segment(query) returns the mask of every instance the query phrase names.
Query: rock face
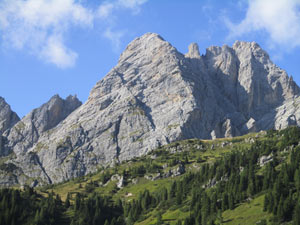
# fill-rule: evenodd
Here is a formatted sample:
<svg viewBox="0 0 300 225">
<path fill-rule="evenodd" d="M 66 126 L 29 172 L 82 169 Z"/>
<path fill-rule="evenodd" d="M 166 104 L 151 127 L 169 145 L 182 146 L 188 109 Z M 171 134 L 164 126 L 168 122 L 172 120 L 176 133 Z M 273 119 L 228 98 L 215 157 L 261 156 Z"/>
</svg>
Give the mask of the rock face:
<svg viewBox="0 0 300 225">
<path fill-rule="evenodd" d="M 0 134 L 1 134 L 7 130 L 8 129 L 9 129 L 19 121 L 20 119 L 16 113 L 11 110 L 11 108 L 6 102 L 4 98 L 0 97 Z"/>
<path fill-rule="evenodd" d="M 23 184 L 27 179 L 29 177 L 42 176 L 42 178 L 48 182 L 52 182 L 51 181 L 44 172 L 43 166 L 40 162 L 38 157 L 35 153 L 29 152 L 27 155 L 27 151 L 36 144 L 36 151 L 42 150 L 43 146 L 42 144 L 38 143 L 40 136 L 50 134 L 49 130 L 56 126 L 72 112 L 82 104 L 77 98 L 76 96 L 68 96 L 65 100 L 56 95 L 49 100 L 49 101 L 38 108 L 32 111 L 21 120 L 14 125 L 11 129 L 7 129 L 3 134 L 2 139 L 2 156 L 6 156 L 13 152 L 15 157 L 9 160 L 6 165 L 10 165 L 10 167 L 5 166 L 0 168 L 0 180 L 0 185 L 7 186 L 11 184 L 19 183 Z M 8 167 L 10 171 L 9 179 L 5 177 L 5 172 L 7 172 Z"/>
<path fill-rule="evenodd" d="M 6 139 L 2 136 L 3 133 L 7 131 L 12 127 L 20 120 L 17 114 L 11 110 L 11 108 L 1 96 L 0 99 L 0 157 L 9 154 L 9 152 L 4 147 Z"/>
<path fill-rule="evenodd" d="M 258 44 L 238 41 L 231 47 L 225 46 L 208 48 L 205 55 L 200 55 L 197 44 L 191 44 L 188 53 L 183 55 L 157 34 L 148 33 L 132 41 L 121 55 L 118 63 L 91 91 L 88 100 L 70 115 L 63 114 L 63 110 L 52 109 L 51 116 L 40 117 L 34 112 L 18 123 L 6 134 L 8 145 L 17 156 L 9 162 L 22 169 L 24 176 L 37 179 L 38 184 L 62 181 L 96 171 L 99 167 L 145 154 L 156 147 L 178 140 L 190 138 L 208 139 L 241 135 L 250 132 L 273 128 L 281 129 L 289 125 L 300 125 L 300 105 L 299 88 L 285 72 L 272 63 L 268 55 Z M 25 127 L 20 136 L 15 128 Z M 19 184 L 27 181 L 18 179 Z M 65 116 L 53 116 L 61 113 Z M 52 107 L 46 106 L 48 111 Z M 41 108 L 38 112 L 44 112 Z"/>
<path fill-rule="evenodd" d="M 14 126 L 13 128 L 6 132 L 4 132 L 4 136 L 8 139 L 8 144 L 6 147 L 13 150 L 15 154 L 19 155 L 27 152 L 28 149 L 38 142 L 39 139 L 42 134 L 54 127 L 68 116 L 72 112 L 82 104 L 77 98 L 76 96 L 69 96 L 65 100 L 61 98 L 57 95 L 54 95 L 49 101 L 38 108 L 33 110 Z"/>
</svg>

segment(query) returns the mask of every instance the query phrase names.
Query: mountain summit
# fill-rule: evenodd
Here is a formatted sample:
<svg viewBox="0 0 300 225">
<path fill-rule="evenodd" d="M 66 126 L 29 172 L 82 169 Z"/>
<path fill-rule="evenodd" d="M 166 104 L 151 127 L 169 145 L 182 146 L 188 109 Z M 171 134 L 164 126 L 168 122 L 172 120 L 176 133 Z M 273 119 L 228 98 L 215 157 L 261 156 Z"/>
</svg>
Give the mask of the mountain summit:
<svg viewBox="0 0 300 225">
<path fill-rule="evenodd" d="M 148 33 L 131 42 L 121 55 L 118 64 L 91 90 L 88 100 L 82 105 L 75 101 L 76 106 L 58 112 L 67 112 L 53 120 L 53 116 L 48 117 L 47 124 L 39 127 L 32 137 L 34 141 L 29 141 L 24 145 L 27 133 L 32 124 L 21 121 L 4 133 L 2 139 L 7 143 L 2 145 L 3 152 L 14 152 L 4 164 L 11 166 L 10 174 L 3 170 L 0 174 L 3 179 L 2 185 L 24 184 L 34 180 L 33 185 L 59 182 L 96 171 L 99 167 L 140 156 L 162 145 L 178 140 L 191 138 L 212 139 L 222 137 L 230 137 L 272 128 L 281 129 L 291 125 L 300 125 L 299 87 L 287 73 L 273 64 L 268 55 L 258 44 L 238 41 L 231 47 L 225 45 L 221 47 L 212 46 L 207 49 L 205 55 L 200 55 L 198 45 L 194 43 L 190 45 L 185 55 L 179 52 L 169 43 L 157 34 Z M 24 134 L 24 139 L 16 142 L 14 132 Z"/>
</svg>

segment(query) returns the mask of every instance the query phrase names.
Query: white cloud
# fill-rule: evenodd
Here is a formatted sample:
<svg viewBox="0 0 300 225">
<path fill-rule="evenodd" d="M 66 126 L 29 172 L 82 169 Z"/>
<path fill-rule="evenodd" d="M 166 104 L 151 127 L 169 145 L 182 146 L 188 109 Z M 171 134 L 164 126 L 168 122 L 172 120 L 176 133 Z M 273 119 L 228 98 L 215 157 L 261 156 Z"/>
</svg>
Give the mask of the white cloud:
<svg viewBox="0 0 300 225">
<path fill-rule="evenodd" d="M 149 0 L 116 0 L 112 1 L 106 1 L 104 2 L 99 6 L 97 15 L 101 18 L 107 18 L 113 15 L 114 12 L 121 9 L 128 9 L 132 10 L 133 14 L 136 14 L 140 12 L 140 6 L 147 2 Z"/>
<path fill-rule="evenodd" d="M 115 7 L 115 5 L 111 3 L 107 2 L 105 2 L 99 6 L 98 11 L 98 16 L 102 18 L 108 18 L 112 13 Z"/>
<path fill-rule="evenodd" d="M 46 60 L 47 62 L 52 63 L 56 65 L 61 68 L 65 68 L 74 66 L 75 63 L 78 56 L 78 54 L 69 49 L 66 48 L 63 43 L 62 38 L 62 37 L 54 35 L 48 38 L 46 45 L 42 48 L 42 50 L 40 53 L 40 57 Z"/>
<path fill-rule="evenodd" d="M 46 61 L 54 64 L 62 68 L 70 67 L 74 65 L 77 57 L 77 54 L 67 48 L 64 44 L 64 35 L 68 30 L 70 26 L 92 27 L 94 17 L 92 12 L 73 0 L 26 0 L 5 0 L 0 3 L 0 28 L 3 40 L 6 45 L 22 50 L 28 50 L 33 54 Z"/>
<path fill-rule="evenodd" d="M 93 10 L 85 6 L 81 0 L 0 0 L 0 35 L 5 46 L 11 47 L 28 52 L 49 63 L 51 63 L 61 68 L 73 67 L 79 55 L 65 45 L 66 41 L 65 37 L 70 31 L 71 27 L 80 27 L 83 29 L 93 28 L 95 20 L 107 22 L 112 15 L 118 10 L 127 9 L 135 13 L 139 11 L 141 5 L 148 0 L 118 0 L 106 1 Z M 113 23 L 107 23 L 104 28 L 103 36 L 109 39 L 115 47 L 119 47 L 121 38 L 124 34 L 119 31 L 113 31 Z"/>
<path fill-rule="evenodd" d="M 120 10 L 125 9 L 131 10 L 131 12 L 135 15 L 139 13 L 141 5 L 142 5 L 148 1 L 149 0 L 115 0 L 111 1 L 106 1 L 101 4 L 98 8 L 96 15 L 99 18 L 107 22 L 108 24 L 107 28 L 106 29 L 103 34 L 103 36 L 111 41 L 114 52 L 118 52 L 120 48 L 121 38 L 125 35 L 125 31 L 123 30 L 118 30 L 114 29 L 116 17 L 115 16 L 116 12 Z"/>
<path fill-rule="evenodd" d="M 140 10 L 140 6 L 148 1 L 146 0 L 118 0 L 117 3 L 118 4 L 122 7 L 128 8 L 132 9 L 134 13 L 138 13 Z"/>
<path fill-rule="evenodd" d="M 292 48 L 300 45 L 300 14 L 299 10 L 300 4 L 300 0 L 248 0 L 248 9 L 245 18 L 238 24 L 234 24 L 227 20 L 227 25 L 230 30 L 230 36 L 231 38 L 240 36 L 244 34 L 249 33 L 256 31 L 266 31 L 270 38 L 270 45 L 280 45 L 288 48 Z"/>
<path fill-rule="evenodd" d="M 107 28 L 103 35 L 111 41 L 113 48 L 114 51 L 116 52 L 120 49 L 121 39 L 124 35 L 124 32 L 122 31 L 112 31 L 111 28 Z"/>
</svg>

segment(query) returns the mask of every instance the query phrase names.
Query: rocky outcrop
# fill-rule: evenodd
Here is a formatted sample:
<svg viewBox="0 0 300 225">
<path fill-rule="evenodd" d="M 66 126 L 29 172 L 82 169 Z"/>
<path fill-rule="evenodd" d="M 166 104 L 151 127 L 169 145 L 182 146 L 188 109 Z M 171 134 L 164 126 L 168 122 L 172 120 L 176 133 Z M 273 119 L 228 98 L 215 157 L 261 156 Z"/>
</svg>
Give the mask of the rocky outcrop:
<svg viewBox="0 0 300 225">
<path fill-rule="evenodd" d="M 11 110 L 11 108 L 6 102 L 4 98 L 0 97 L 0 134 L 1 134 L 12 127 L 13 126 L 20 120 L 17 114 Z"/>
<path fill-rule="evenodd" d="M 258 163 L 260 166 L 261 167 L 270 162 L 273 161 L 273 155 L 272 154 L 267 156 L 262 156 L 258 159 Z"/>
<path fill-rule="evenodd" d="M 227 113 L 219 119 L 214 130 L 216 137 L 222 137 L 224 134 L 224 121 L 228 124 L 228 120 L 232 123 L 229 127 L 232 129 L 231 136 L 244 134 L 250 131 L 255 131 L 272 128 L 277 122 L 274 117 L 277 107 L 281 106 L 299 94 L 299 88 L 289 76 L 282 70 L 272 63 L 267 53 L 259 47 L 259 45 L 253 42 L 252 43 L 236 41 L 232 48 L 225 45 L 222 47 L 209 47 L 205 56 L 205 64 L 208 65 L 208 74 L 213 77 L 214 84 L 218 87 L 219 91 L 224 97 L 217 98 L 226 103 L 227 107 L 222 106 L 221 109 L 226 109 Z M 261 119 L 265 117 L 263 122 Z M 268 123 L 264 122 L 268 119 Z"/>
<path fill-rule="evenodd" d="M 81 103 L 76 96 L 69 96 L 64 100 L 58 95 L 54 95 L 49 101 L 38 108 L 33 110 L 20 121 L 10 130 L 4 133 L 4 135 L 8 141 L 8 145 L 5 147 L 12 150 L 18 155 L 26 153 L 26 151 L 36 143 L 37 143 L 41 135 L 53 128 L 57 125 L 63 120 L 72 112 L 81 105 Z"/>
<path fill-rule="evenodd" d="M 185 168 L 184 164 L 180 163 L 179 165 L 174 168 L 169 170 L 165 173 L 163 175 L 164 178 L 170 177 L 174 177 L 179 176 L 185 173 Z"/>
<path fill-rule="evenodd" d="M 3 156 L 5 156 L 9 154 L 9 152 L 4 146 L 6 143 L 6 138 L 2 136 L 3 133 L 7 131 L 12 127 L 20 120 L 17 114 L 11 110 L 11 108 L 6 102 L 4 98 L 0 97 L 0 157 Z"/>
<path fill-rule="evenodd" d="M 2 148 L 5 156 L 13 152 L 14 154 L 14 158 L 10 158 L 6 164 L 0 166 L 0 173 L 5 174 L 5 170 L 2 169 L 8 167 L 5 165 L 10 165 L 10 168 L 15 168 L 15 170 L 10 171 L 10 174 L 14 174 L 14 176 L 10 175 L 8 181 L 12 182 L 11 184 L 19 183 L 23 184 L 28 180 L 27 177 L 37 177 L 44 179 L 47 183 L 51 183 L 51 179 L 47 175 L 39 159 L 37 152 L 43 149 L 44 146 L 38 142 L 41 135 L 50 135 L 52 128 L 56 126 L 77 108 L 81 105 L 81 103 L 76 96 L 68 96 L 65 100 L 56 95 L 49 100 L 49 101 L 38 108 L 32 111 L 18 122 L 10 129 L 5 131 L 2 138 Z M 35 145 L 36 152 L 26 152 Z M 5 183 L 6 187 L 9 184 Z"/>
<path fill-rule="evenodd" d="M 16 153 L 17 158 L 9 162 L 19 166 L 28 177 L 38 177 L 40 183 L 59 182 L 95 171 L 102 165 L 106 165 L 143 155 L 155 148 L 174 141 L 190 138 L 200 138 L 205 139 L 235 136 L 271 128 L 283 128 L 289 125 L 300 125 L 300 105 L 299 88 L 285 72 L 272 63 L 268 55 L 258 44 L 238 41 L 232 47 L 226 46 L 208 48 L 205 55 L 200 55 L 198 44 L 191 44 L 188 53 L 183 55 L 157 34 L 148 33 L 130 43 L 120 57 L 118 64 L 91 90 L 88 100 L 64 120 L 64 116 L 37 117 L 38 112 L 51 111 L 53 116 L 65 111 L 46 106 L 47 110 L 36 111 L 17 124 L 6 135 L 10 148 Z M 25 129 L 21 133 L 20 128 Z"/>
<path fill-rule="evenodd" d="M 201 58 L 199 50 L 199 47 L 197 43 L 191 43 L 188 48 L 188 53 L 186 54 L 185 55 L 186 58 L 196 59 L 200 59 Z"/>
</svg>

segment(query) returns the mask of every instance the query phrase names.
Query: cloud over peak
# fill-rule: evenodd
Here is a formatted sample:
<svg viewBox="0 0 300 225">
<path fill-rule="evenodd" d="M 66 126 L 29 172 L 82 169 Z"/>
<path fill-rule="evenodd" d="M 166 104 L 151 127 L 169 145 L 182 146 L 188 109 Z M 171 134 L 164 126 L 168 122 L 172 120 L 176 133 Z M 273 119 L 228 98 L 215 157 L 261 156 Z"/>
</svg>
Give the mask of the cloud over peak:
<svg viewBox="0 0 300 225">
<path fill-rule="evenodd" d="M 136 13 L 139 9 L 139 6 L 148 0 L 124 0 L 106 1 L 95 8 L 97 9 L 91 9 L 84 5 L 81 0 L 2 0 L 0 3 L 0 35 L 5 46 L 12 47 L 16 49 L 28 51 L 39 58 L 46 62 L 54 64 L 61 68 L 67 68 L 75 65 L 78 54 L 66 46 L 65 35 L 74 27 L 79 27 L 83 29 L 88 29 L 93 28 L 95 20 L 104 20 L 111 15 L 113 11 L 124 8 L 129 9 Z M 111 27 L 107 27 L 105 32 L 103 32 L 103 36 L 111 40 L 112 44 L 118 44 L 122 36 L 120 32 L 114 34 L 111 30 Z"/>
<path fill-rule="evenodd" d="M 263 31 L 267 32 L 270 38 L 271 45 L 282 45 L 289 48 L 300 46 L 300 11 L 299 13 L 300 0 L 248 0 L 248 7 L 246 15 L 244 19 L 240 23 L 236 24 L 232 23 L 231 21 L 227 21 L 227 25 L 230 30 L 230 37 L 234 38 L 255 31 Z"/>
</svg>

